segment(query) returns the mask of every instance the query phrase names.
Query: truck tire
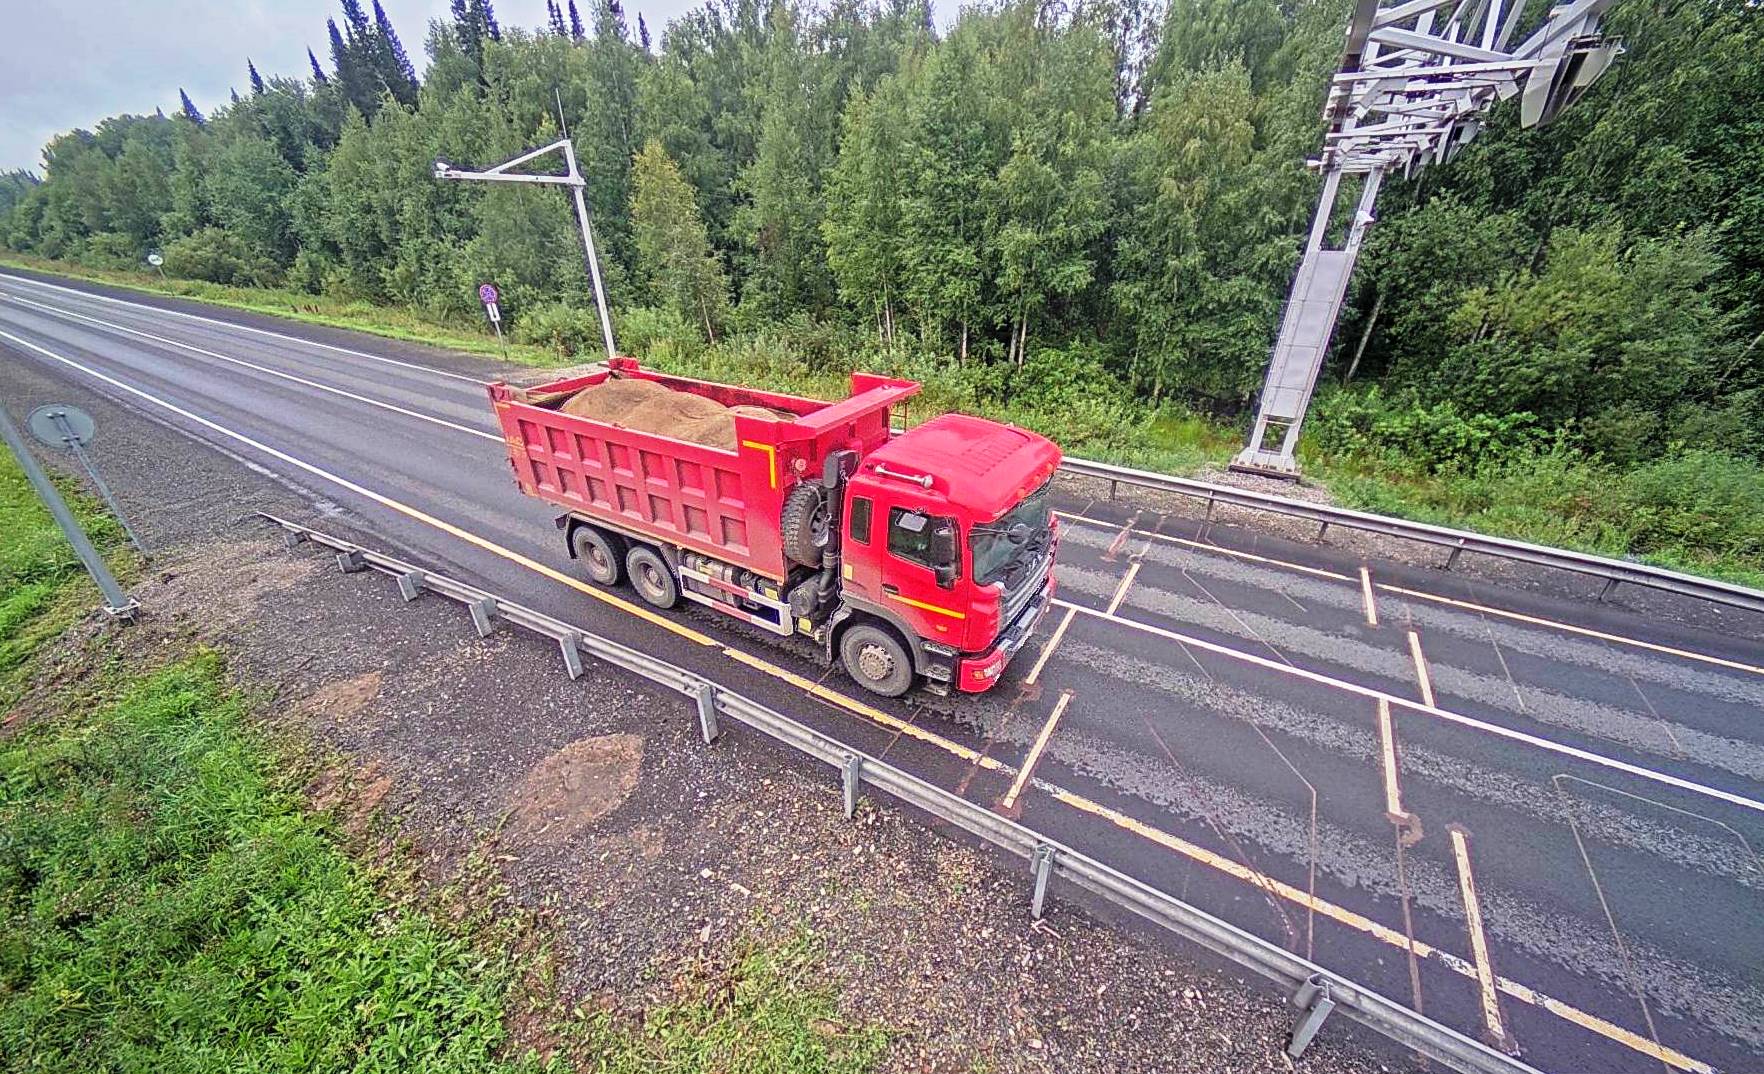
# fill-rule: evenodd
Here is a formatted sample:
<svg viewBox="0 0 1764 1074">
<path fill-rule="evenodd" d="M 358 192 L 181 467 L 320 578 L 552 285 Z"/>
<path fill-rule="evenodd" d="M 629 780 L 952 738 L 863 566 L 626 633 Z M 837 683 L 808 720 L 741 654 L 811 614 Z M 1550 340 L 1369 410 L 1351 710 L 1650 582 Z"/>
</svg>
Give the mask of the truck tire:
<svg viewBox="0 0 1764 1074">
<path fill-rule="evenodd" d="M 791 560 L 804 566 L 819 567 L 830 537 L 830 512 L 825 493 L 818 485 L 800 481 L 788 492 L 781 514 L 781 532 L 785 554 Z"/>
<path fill-rule="evenodd" d="M 625 548 L 622 538 L 607 534 L 592 526 L 579 524 L 570 535 L 571 549 L 583 572 L 590 580 L 604 586 L 616 586 L 623 580 Z"/>
<path fill-rule="evenodd" d="M 644 545 L 633 545 L 626 556 L 625 563 L 632 585 L 643 600 L 656 608 L 665 610 L 673 608 L 679 601 L 678 583 L 671 569 L 656 551 Z"/>
<path fill-rule="evenodd" d="M 899 697 L 911 690 L 915 675 L 911 656 L 896 635 L 888 629 L 868 623 L 860 623 L 851 627 L 843 634 L 840 644 L 842 662 L 849 676 L 865 689 L 882 696 Z"/>
</svg>

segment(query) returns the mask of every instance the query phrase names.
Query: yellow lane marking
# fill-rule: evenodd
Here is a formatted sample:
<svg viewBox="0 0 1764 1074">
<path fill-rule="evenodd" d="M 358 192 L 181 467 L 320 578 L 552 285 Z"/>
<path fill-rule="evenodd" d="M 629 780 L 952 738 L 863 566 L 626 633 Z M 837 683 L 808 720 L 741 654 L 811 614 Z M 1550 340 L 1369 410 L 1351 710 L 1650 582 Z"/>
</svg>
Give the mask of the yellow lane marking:
<svg viewBox="0 0 1764 1074">
<path fill-rule="evenodd" d="M 1408 633 L 1408 642 L 1417 676 L 1423 701 L 1428 708 L 1435 708 L 1435 700 L 1427 664 L 1423 654 L 1419 637 L 1417 631 L 1411 630 Z"/>
<path fill-rule="evenodd" d="M 1073 608 L 1089 616 L 1166 639 L 1288 677 L 1296 678 L 1374 700 L 1383 699 L 1395 706 L 1526 745 L 1751 810 L 1764 814 L 1764 802 L 1741 795 L 1497 724 L 1436 707 L 1291 664 L 1284 663 L 1190 635 L 1121 617 L 1056 598 L 1051 605 Z"/>
<path fill-rule="evenodd" d="M 1360 575 L 1363 604 L 1367 624 L 1374 627 L 1378 626 L 1378 619 L 1376 605 L 1368 567 L 1363 563 L 1359 570 Z"/>
<path fill-rule="evenodd" d="M 1034 783 L 1068 806 L 1106 820 L 1149 841 L 1262 888 L 1388 944 L 1437 961 L 1463 976 L 1474 976 L 1474 969 L 1464 960 L 1354 913 L 1055 785 L 1037 779 Z M 844 709 L 928 743 L 990 771 L 1013 774 L 1015 770 L 999 761 L 742 651 L 724 646 L 721 651 L 731 658 Z M 160 398 L 2 330 L 0 337 L 35 351 L 216 432 L 372 500 L 402 509 L 404 505 L 225 427 Z M 1713 1068 L 1526 986 L 1497 977 L 1502 991 L 1606 1038 L 1692 1074 L 1716 1074 Z M 649 612 L 450 524 L 407 507 L 412 516 L 460 538 L 704 645 L 721 645 L 712 638 Z"/>
<path fill-rule="evenodd" d="M 1114 615 L 1122 602 L 1141 565 L 1141 560 L 1135 559 L 1122 579 L 1115 592 L 1107 610 L 1107 614 Z"/>
<path fill-rule="evenodd" d="M 1241 880 L 1388 945 L 1436 963 L 1464 977 L 1475 980 L 1478 972 L 1472 962 L 1420 940 L 1411 940 L 1401 932 L 1157 828 L 1094 801 L 1037 779 L 1035 784 L 1072 808 L 1108 821 L 1114 825 L 1225 874 Z M 1588 1031 L 1665 1064 L 1695 1074 L 1718 1074 L 1711 1066 L 1527 986 L 1497 975 L 1494 982 L 1502 993 L 1549 1012 Z"/>
<path fill-rule="evenodd" d="M 1045 724 L 1035 740 L 1012 785 L 1002 800 L 1003 808 L 1011 809 L 1030 779 L 1033 771 L 1059 720 L 1072 698 L 1072 690 L 1062 692 Z"/>
<path fill-rule="evenodd" d="M 1475 962 L 1475 973 L 1481 989 L 1481 1006 L 1486 1029 L 1493 1040 L 1506 1044 L 1509 1040 L 1503 1023 L 1496 983 L 1484 930 L 1481 908 L 1472 873 L 1466 831 L 1455 824 L 1449 829 L 1456 862 L 1469 937 Z"/>
<path fill-rule="evenodd" d="M 1386 583 L 1374 583 L 1375 589 L 1471 611 L 1498 616 L 1537 627 L 1552 629 L 1730 669 L 1764 675 L 1764 666 L 1742 662 L 1545 618 Z M 1352 583 L 1352 577 L 1338 572 L 1176 536 L 1146 532 L 1148 537 L 1206 552 L 1272 566 L 1331 580 Z M 1056 512 L 1061 518 L 1112 529 L 1115 524 L 1085 516 L 1064 512 Z"/>
<path fill-rule="evenodd" d="M 1044 645 L 1038 657 L 1024 681 L 1025 685 L 1033 685 L 1038 679 L 1043 668 L 1057 647 L 1076 614 L 1075 609 L 1068 609 Z"/>
<path fill-rule="evenodd" d="M 1377 703 L 1377 714 L 1380 734 L 1382 765 L 1387 814 L 1393 822 L 1400 822 L 1410 817 L 1402 804 L 1390 709 L 1387 701 L 1380 699 Z"/>
<path fill-rule="evenodd" d="M 894 593 L 889 593 L 885 595 L 890 599 L 913 607 L 960 620 L 965 618 L 965 613 L 952 609 L 920 601 Z"/>
<path fill-rule="evenodd" d="M 742 445 L 765 453 L 769 461 L 769 470 L 770 488 L 774 490 L 778 488 L 778 473 L 775 446 L 757 441 L 743 440 Z"/>
</svg>

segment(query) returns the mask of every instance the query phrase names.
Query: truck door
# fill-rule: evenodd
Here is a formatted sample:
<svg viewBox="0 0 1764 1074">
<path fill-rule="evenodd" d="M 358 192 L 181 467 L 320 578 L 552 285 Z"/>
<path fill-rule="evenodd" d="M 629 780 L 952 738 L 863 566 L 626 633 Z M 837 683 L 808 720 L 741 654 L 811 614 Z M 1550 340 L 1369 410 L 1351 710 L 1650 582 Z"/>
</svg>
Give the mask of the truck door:
<svg viewBox="0 0 1764 1074">
<path fill-rule="evenodd" d="M 957 591 L 961 572 L 956 523 L 952 518 L 935 515 L 912 504 L 898 501 L 878 504 L 873 529 L 881 529 L 879 597 L 872 597 L 911 624 L 921 637 L 959 647 L 964 639 L 965 611 Z"/>
</svg>

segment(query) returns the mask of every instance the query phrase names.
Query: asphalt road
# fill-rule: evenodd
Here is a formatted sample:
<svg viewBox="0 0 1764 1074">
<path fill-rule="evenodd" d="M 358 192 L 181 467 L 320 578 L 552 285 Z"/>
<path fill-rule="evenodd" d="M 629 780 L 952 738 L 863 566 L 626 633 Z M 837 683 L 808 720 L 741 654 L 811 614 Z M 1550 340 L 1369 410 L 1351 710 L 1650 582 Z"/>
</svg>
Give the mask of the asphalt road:
<svg viewBox="0 0 1764 1074">
<path fill-rule="evenodd" d="M 480 383 L 494 368 L 471 358 L 209 307 L 0 274 L 0 367 L 23 363 L 66 383 L 66 401 L 111 397 L 311 490 L 313 525 L 345 520 L 389 549 L 715 678 L 1355 979 L 1550 1071 L 1764 1070 L 1764 617 L 1733 613 L 1715 630 L 1222 527 L 1061 488 L 1060 603 L 991 695 L 879 703 L 818 663 L 808 646 L 765 637 L 696 607 L 662 620 L 570 587 L 534 567 L 570 570 L 548 506 L 517 493 Z"/>
</svg>

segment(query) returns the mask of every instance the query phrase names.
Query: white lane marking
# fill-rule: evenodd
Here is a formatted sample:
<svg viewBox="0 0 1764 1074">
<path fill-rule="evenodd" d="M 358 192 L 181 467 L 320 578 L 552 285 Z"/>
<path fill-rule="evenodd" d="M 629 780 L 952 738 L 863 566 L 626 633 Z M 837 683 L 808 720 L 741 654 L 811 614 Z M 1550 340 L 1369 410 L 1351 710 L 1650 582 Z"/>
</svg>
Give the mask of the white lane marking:
<svg viewBox="0 0 1764 1074">
<path fill-rule="evenodd" d="M 1003 809 L 1011 809 L 1028 782 L 1059 720 L 1073 696 L 1072 690 L 1062 692 L 1046 722 L 1034 742 L 1012 785 L 1002 801 Z"/>
<path fill-rule="evenodd" d="M 1365 617 L 1368 625 L 1374 627 L 1378 626 L 1378 619 L 1375 599 L 1368 566 L 1363 564 L 1359 568 Z"/>
<path fill-rule="evenodd" d="M 1025 685 L 1033 685 L 1038 679 L 1043 668 L 1050 658 L 1076 614 L 1074 610 L 1068 609 L 1054 631 L 1044 644 L 1038 657 L 1024 681 Z"/>
<path fill-rule="evenodd" d="M 1422 650 L 1418 633 L 1411 629 L 1408 633 L 1408 642 L 1423 701 L 1429 707 L 1435 707 L 1436 704 L 1427 663 Z"/>
<path fill-rule="evenodd" d="M 459 374 L 415 363 L 405 362 L 366 352 L 276 332 L 252 326 L 116 298 L 0 272 L 0 278 L 10 282 L 42 287 L 89 299 L 182 318 L 230 329 L 244 331 L 306 346 L 318 348 L 437 376 L 458 380 L 480 386 L 486 382 L 481 378 Z"/>
<path fill-rule="evenodd" d="M 1112 615 L 1116 613 L 1141 565 L 1141 560 L 1135 559 L 1130 565 L 1129 569 L 1122 579 L 1108 607 L 1107 614 Z"/>
<path fill-rule="evenodd" d="M 1481 992 L 1481 1006 L 1486 1029 L 1493 1039 L 1505 1045 L 1509 1042 L 1500 1010 L 1499 995 L 1485 934 L 1481 909 L 1472 874 L 1466 832 L 1455 824 L 1450 831 L 1476 973 Z"/>
<path fill-rule="evenodd" d="M 1273 660 L 1193 636 L 1114 615 L 1056 598 L 1052 603 L 1106 621 L 1151 634 L 1227 658 L 1374 700 L 1382 699 L 1392 705 L 1551 752 L 1764 814 L 1764 802 L 1576 747 L 1384 692 L 1314 671 Z"/>
<path fill-rule="evenodd" d="M 15 302 L 61 316 L 81 320 L 113 330 L 181 349 L 300 384 L 304 386 L 489 440 L 501 442 L 501 436 L 352 392 L 269 367 L 213 351 L 180 341 L 15 296 L 4 296 Z"/>
<path fill-rule="evenodd" d="M 0 337 L 35 351 L 246 445 L 520 564 L 540 574 L 647 619 L 700 644 L 721 645 L 713 639 L 629 603 L 470 533 L 257 441 L 135 387 L 1 330 Z M 1042 779 L 1032 782 L 1074 809 L 1106 819 L 1117 826 L 1231 876 L 1247 880 L 1389 944 L 1438 961 L 1454 972 L 1470 977 L 1474 971 L 1455 955 L 1403 936 L 1370 919 L 1295 888 Z M 1523 984 L 1501 977 L 1496 982 L 1507 994 L 1615 1042 L 1696 1074 L 1716 1074 L 1713 1068 Z M 991 770 L 1010 771 L 1007 765 L 900 721 L 736 649 L 724 647 L 723 654 L 821 696 L 824 691 L 852 710 L 898 727 Z"/>
<path fill-rule="evenodd" d="M 1410 815 L 1404 808 L 1402 803 L 1391 714 L 1388 702 L 1381 698 L 1377 703 L 1377 712 L 1380 736 L 1382 766 L 1387 814 L 1393 823 L 1403 823 L 1410 819 Z"/>
<path fill-rule="evenodd" d="M 1375 589 L 1471 611 L 1498 616 L 1539 628 L 1552 629 L 1730 669 L 1764 675 L 1764 665 L 1756 665 L 1563 622 L 1386 583 L 1374 583 Z M 1350 576 L 1337 572 L 1190 539 L 1150 532 L 1149 538 L 1201 551 L 1302 573 L 1334 581 L 1351 582 Z M 1061 519 L 1113 530 L 1114 524 L 1075 513 L 1055 512 Z"/>
</svg>

